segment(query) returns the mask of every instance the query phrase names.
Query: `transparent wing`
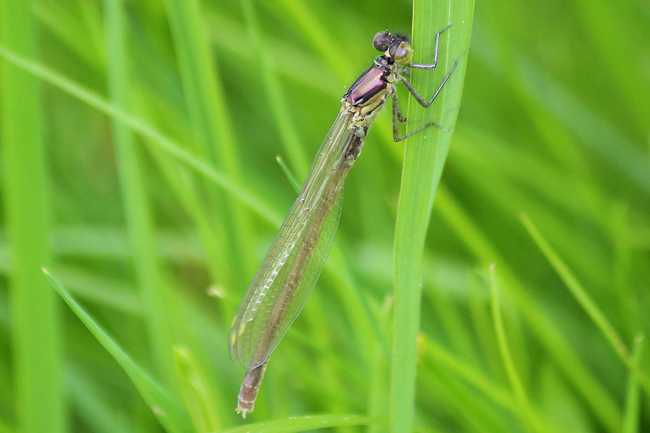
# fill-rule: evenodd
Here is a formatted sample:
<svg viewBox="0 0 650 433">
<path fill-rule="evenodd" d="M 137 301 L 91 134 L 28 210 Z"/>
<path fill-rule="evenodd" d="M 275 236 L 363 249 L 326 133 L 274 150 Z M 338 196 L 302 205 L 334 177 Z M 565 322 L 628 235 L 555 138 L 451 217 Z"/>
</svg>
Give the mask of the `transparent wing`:
<svg viewBox="0 0 650 433">
<path fill-rule="evenodd" d="M 345 150 L 354 136 L 350 128 L 351 116 L 342 110 L 339 114 L 323 142 L 308 174 L 300 194 L 283 223 L 259 269 L 248 289 L 233 320 L 229 338 L 230 355 L 233 361 L 249 370 L 263 363 L 275 348 L 304 306 L 324 266 L 337 230 L 340 218 L 343 184 L 351 165 L 345 163 Z"/>
</svg>

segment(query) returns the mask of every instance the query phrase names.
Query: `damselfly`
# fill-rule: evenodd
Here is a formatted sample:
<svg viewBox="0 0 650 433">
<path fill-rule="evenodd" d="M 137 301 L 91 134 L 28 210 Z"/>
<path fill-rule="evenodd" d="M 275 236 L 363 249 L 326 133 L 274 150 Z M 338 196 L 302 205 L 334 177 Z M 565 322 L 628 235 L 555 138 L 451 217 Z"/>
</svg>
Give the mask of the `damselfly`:
<svg viewBox="0 0 650 433">
<path fill-rule="evenodd" d="M 431 65 L 412 63 L 413 51 L 407 38 L 384 31 L 378 32 L 373 39 L 373 46 L 383 54 L 377 58 L 371 68 L 359 77 L 342 99 L 342 107 L 319 150 L 297 199 L 289 212 L 242 301 L 233 320 L 229 338 L 230 357 L 247 370 L 239 393 L 237 411 L 245 418 L 247 412 L 252 412 L 269 357 L 304 306 L 323 268 L 331 248 L 340 219 L 343 185 L 349 171 L 361 152 L 368 129 L 388 98 L 393 98 L 393 133 L 395 142 L 400 141 L 430 126 L 443 127 L 430 122 L 403 136 L 399 136 L 398 124 L 407 120 L 400 111 L 395 84 L 401 82 L 425 109 L 432 104 L 457 66 L 457 61 L 428 102 L 420 96 L 405 77 L 410 74 L 405 68 L 432 70 L 436 68 L 440 36 L 450 25 L 436 34 L 434 61 Z"/>
</svg>

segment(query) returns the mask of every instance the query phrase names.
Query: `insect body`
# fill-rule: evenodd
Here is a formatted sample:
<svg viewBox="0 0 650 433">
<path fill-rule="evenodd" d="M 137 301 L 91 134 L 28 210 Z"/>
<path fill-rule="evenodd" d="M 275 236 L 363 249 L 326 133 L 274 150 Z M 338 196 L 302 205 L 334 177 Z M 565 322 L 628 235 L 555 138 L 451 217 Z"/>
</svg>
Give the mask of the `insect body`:
<svg viewBox="0 0 650 433">
<path fill-rule="evenodd" d="M 342 107 L 319 150 L 297 199 L 290 210 L 241 303 L 233 319 L 229 337 L 230 357 L 247 370 L 239 393 L 237 410 L 245 418 L 246 414 L 253 411 L 255 401 L 270 355 L 303 308 L 323 268 L 339 225 L 344 181 L 362 150 L 368 130 L 389 97 L 393 102 L 393 133 L 395 141 L 400 141 L 430 126 L 442 127 L 430 122 L 400 138 L 398 124 L 407 120 L 400 111 L 395 83 L 402 83 L 423 107 L 430 107 L 457 66 L 457 62 L 430 100 L 426 101 L 418 94 L 405 77 L 409 73 L 404 68 L 433 69 L 437 66 L 439 35 L 449 28 L 451 24 L 436 34 L 434 64 L 412 64 L 413 51 L 406 38 L 383 31 L 373 37 L 373 46 L 383 53 L 365 73 L 360 76 L 341 100 Z"/>
</svg>

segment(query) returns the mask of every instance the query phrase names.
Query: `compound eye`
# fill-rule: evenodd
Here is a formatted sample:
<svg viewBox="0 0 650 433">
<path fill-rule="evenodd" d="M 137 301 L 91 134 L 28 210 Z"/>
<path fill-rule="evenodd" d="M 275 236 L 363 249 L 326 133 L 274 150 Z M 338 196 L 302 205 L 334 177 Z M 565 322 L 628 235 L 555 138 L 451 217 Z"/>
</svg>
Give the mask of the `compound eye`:
<svg viewBox="0 0 650 433">
<path fill-rule="evenodd" d="M 396 63 L 401 66 L 406 66 L 412 62 L 413 54 L 413 50 L 409 44 L 402 42 L 393 50 L 395 51 L 390 53 L 395 60 Z"/>
<path fill-rule="evenodd" d="M 385 52 L 389 48 L 391 41 L 391 35 L 386 31 L 377 32 L 373 38 L 373 44 L 374 48 L 381 52 Z"/>
</svg>

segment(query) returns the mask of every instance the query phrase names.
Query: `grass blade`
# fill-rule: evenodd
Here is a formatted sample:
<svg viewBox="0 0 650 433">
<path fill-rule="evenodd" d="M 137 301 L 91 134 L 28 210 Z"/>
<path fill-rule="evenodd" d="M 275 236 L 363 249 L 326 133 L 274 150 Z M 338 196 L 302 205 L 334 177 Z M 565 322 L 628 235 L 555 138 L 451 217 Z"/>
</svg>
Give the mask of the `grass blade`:
<svg viewBox="0 0 650 433">
<path fill-rule="evenodd" d="M 300 178 L 304 178 L 309 168 L 309 162 L 306 157 L 304 148 L 301 144 L 296 126 L 291 120 L 290 106 L 283 95 L 277 74 L 272 66 L 269 53 L 274 51 L 266 49 L 263 43 L 264 39 L 261 34 L 261 30 L 252 0 L 242 0 L 242 8 L 247 22 L 248 32 L 255 53 L 255 57 L 259 59 L 259 68 L 263 79 L 265 92 L 276 124 L 281 135 L 284 148 L 291 163 Z"/>
<path fill-rule="evenodd" d="M 540 422 L 531 405 L 528 397 L 518 373 L 509 346 L 502 317 L 499 299 L 499 294 L 494 265 L 490 265 L 490 270 L 491 306 L 494 325 L 505 370 L 507 374 L 515 398 L 520 408 L 522 420 L 523 424 L 529 426 L 533 431 L 538 432 L 544 431 Z"/>
<path fill-rule="evenodd" d="M 113 357 L 119 363 L 163 426 L 171 433 L 188 433 L 193 431 L 187 413 L 168 393 L 134 362 L 131 358 L 70 295 L 47 270 L 42 269 L 46 276 L 55 289 L 72 310 L 99 342 Z"/>
<path fill-rule="evenodd" d="M 631 374 L 628 381 L 627 390 L 623 428 L 622 429 L 622 433 L 639 433 L 640 408 L 639 389 L 638 382 L 633 374 Z M 635 341 L 635 345 L 633 349 L 633 363 L 638 366 L 641 363 L 643 350 L 643 336 L 639 335 Z"/>
<path fill-rule="evenodd" d="M 241 427 L 223 430 L 220 433 L 245 433 L 249 432 L 262 433 L 295 433 L 309 430 L 331 428 L 347 426 L 358 426 L 384 425 L 388 422 L 384 419 L 361 417 L 354 415 L 318 415 L 316 416 L 292 417 L 288 419 L 268 422 L 256 423 Z"/>
<path fill-rule="evenodd" d="M 521 218 L 524 225 L 535 242 L 564 282 L 571 293 L 586 312 L 612 346 L 617 354 L 631 371 L 636 375 L 639 383 L 650 396 L 650 381 L 644 372 L 639 369 L 637 364 L 633 362 L 626 346 L 622 339 L 601 310 L 591 298 L 588 293 L 580 283 L 577 278 L 545 239 L 526 214 L 522 214 Z"/>
<path fill-rule="evenodd" d="M 301 186 L 298 183 L 290 170 L 287 166 L 283 159 L 282 160 L 281 156 L 276 156 L 276 160 L 280 166 L 296 194 L 299 194 Z"/>
<path fill-rule="evenodd" d="M 203 5 L 197 0 L 167 0 L 168 15 L 182 79 L 184 93 L 199 155 L 224 171 L 230 179 L 240 183 L 242 179 L 241 159 L 236 151 L 242 147 L 237 143 L 232 128 L 233 122 L 225 97 L 225 93 L 219 73 L 218 60 L 210 48 L 206 25 L 203 20 Z M 218 242 L 228 244 L 228 252 L 219 248 L 217 260 L 220 272 L 220 278 L 218 283 L 230 290 L 237 286 L 237 275 L 255 260 L 250 247 L 253 243 L 249 213 L 238 201 L 233 201 L 221 192 L 207 189 L 205 195 L 208 209 L 213 221 L 213 232 L 218 236 Z"/>
<path fill-rule="evenodd" d="M 269 205 L 242 186 L 232 180 L 220 170 L 201 159 L 196 157 L 147 123 L 137 118 L 107 102 L 103 98 L 55 72 L 41 65 L 15 53 L 0 44 L 0 54 L 7 60 L 66 92 L 121 122 L 140 134 L 148 138 L 164 152 L 186 164 L 236 197 L 270 223 L 279 226 L 282 220 L 280 216 L 271 209 Z"/>
<path fill-rule="evenodd" d="M 524 289 L 524 285 L 514 271 L 496 249 L 489 239 L 471 220 L 447 189 L 439 188 L 439 206 L 444 218 L 455 230 L 479 261 L 486 263 L 494 262 L 499 267 L 509 296 L 516 304 L 518 309 L 526 320 L 539 341 L 556 361 L 556 365 L 563 371 L 583 396 L 596 416 L 612 431 L 616 431 L 621 422 L 621 414 L 614 399 L 578 355 L 575 349 L 552 321 L 548 319 L 544 312 Z"/>
<path fill-rule="evenodd" d="M 205 375 L 201 372 L 196 360 L 188 350 L 183 348 L 175 348 L 174 354 L 176 369 L 181 379 L 181 386 L 185 402 L 192 419 L 196 433 L 208 433 L 217 431 L 220 424 L 217 415 L 219 412 L 210 391 Z"/>
<path fill-rule="evenodd" d="M 395 311 L 391 377 L 391 428 L 397 432 L 413 431 L 416 365 L 416 348 L 419 331 L 423 248 L 431 209 L 451 139 L 451 134 L 432 127 L 414 136 L 405 144 L 404 161 L 395 235 L 394 259 L 395 273 Z M 416 2 L 414 6 L 413 41 L 417 63 L 431 63 L 434 52 L 435 34 L 450 22 L 456 25 L 442 35 L 437 73 L 414 73 L 413 86 L 423 95 L 433 95 L 445 75 L 452 68 L 455 58 L 459 61 L 458 67 L 437 102 L 427 110 L 417 108 L 409 111 L 410 125 L 417 127 L 433 120 L 449 128 L 453 127 L 458 112 L 471 30 L 473 5 L 471 1 L 452 2 Z M 409 108 L 417 104 L 409 103 Z"/>
<path fill-rule="evenodd" d="M 50 239 L 50 214 L 46 162 L 46 152 L 42 135 L 40 83 L 33 76 L 3 60 L 0 64 L 0 140 L 3 152 L 0 159 L 3 185 L 3 204 L 12 265 L 9 280 L 12 319 L 11 332 L 12 354 L 15 394 L 13 402 L 18 429 L 25 433 L 53 432 L 60 433 L 66 430 L 66 403 L 62 387 L 62 361 L 60 327 L 57 300 L 38 271 L 51 262 Z M 0 42 L 27 57 L 35 57 L 37 51 L 30 3 L 10 0 L 0 0 Z"/>
<path fill-rule="evenodd" d="M 173 326 L 169 318 L 174 317 L 167 307 L 169 296 L 165 280 L 162 276 L 156 248 L 155 230 L 135 145 L 135 138 L 130 130 L 123 124 L 113 119 L 112 126 L 121 192 L 124 199 L 124 209 L 133 267 L 136 274 L 145 313 L 143 317 L 146 322 L 158 372 L 170 383 L 172 376 L 173 368 L 171 352 L 172 343 L 171 338 Z M 106 20 L 106 41 L 108 64 L 109 94 L 114 105 L 128 111 L 129 101 L 129 72 L 127 68 L 128 61 L 125 46 L 123 2 L 110 0 L 105 2 Z"/>
</svg>

